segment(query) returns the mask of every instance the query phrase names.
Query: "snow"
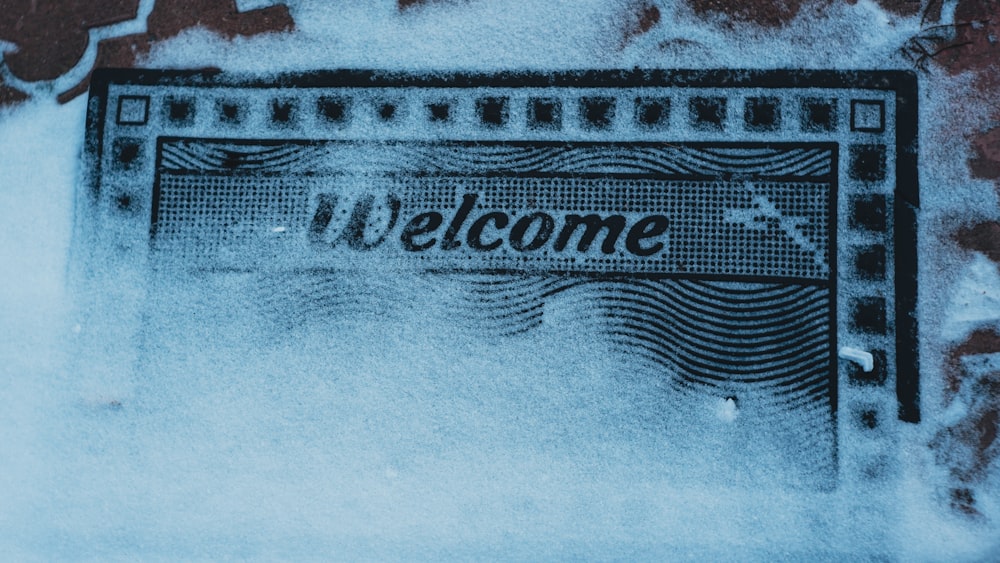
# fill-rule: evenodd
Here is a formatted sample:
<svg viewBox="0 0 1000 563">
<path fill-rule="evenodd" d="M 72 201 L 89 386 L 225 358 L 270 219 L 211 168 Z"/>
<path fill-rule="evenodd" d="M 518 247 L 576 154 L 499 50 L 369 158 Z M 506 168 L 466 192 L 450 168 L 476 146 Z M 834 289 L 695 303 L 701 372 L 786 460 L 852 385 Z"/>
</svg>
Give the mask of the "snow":
<svg viewBox="0 0 1000 563">
<path fill-rule="evenodd" d="M 735 421 L 739 413 L 736 401 L 733 397 L 729 397 L 720 401 L 720 403 L 717 407 L 716 413 L 719 419 L 725 422 L 731 422 Z"/>
<path fill-rule="evenodd" d="M 12 560 L 341 559 L 477 559 L 862 560 L 967 561 L 1000 559 L 997 470 L 982 488 L 979 520 L 958 516 L 947 507 L 948 476 L 925 447 L 938 429 L 962 416 L 967 400 L 946 411 L 940 401 L 940 353 L 976 328 L 1000 323 L 1000 273 L 984 255 L 957 251 L 947 237 L 964 219 L 1000 216 L 992 185 L 967 179 L 965 143 L 954 142 L 940 122 L 981 123 L 984 101 L 956 113 L 963 88 L 931 73 L 922 77 L 922 118 L 921 315 L 925 422 L 895 426 L 887 440 L 898 444 L 898 458 L 881 484 L 845 481 L 833 492 L 790 486 L 772 472 L 797 451 L 794 444 L 765 444 L 751 472 L 754 484 L 724 479 L 728 443 L 748 424 L 735 397 L 692 405 L 665 405 L 673 416 L 703 419 L 704 435 L 674 438 L 693 452 L 684 468 L 664 456 L 663 404 L 649 404 L 656 383 L 615 376 L 593 334 L 544 332 L 512 349 L 485 343 L 453 326 L 428 293 L 392 279 L 371 279 L 372 295 L 403 294 L 415 307 L 384 307 L 382 322 L 282 318 L 252 300 L 257 279 L 231 280 L 227 286 L 162 284 L 176 309 L 150 311 L 147 322 L 163 331 L 143 337 L 156 351 L 131 374 L 74 370 L 81 360 L 71 355 L 94 328 L 79 319 L 65 285 L 86 100 L 58 106 L 36 90 L 36 100 L 0 113 L 0 516 L 0 552 Z M 887 16 L 871 0 L 831 8 L 823 17 L 804 15 L 786 30 L 736 34 L 694 20 L 682 5 L 662 3 L 663 24 L 622 46 L 619 35 L 623 2 L 444 1 L 398 13 L 393 2 L 291 2 L 297 33 L 227 41 L 201 31 L 188 32 L 155 51 L 146 64 L 153 67 L 213 66 L 251 72 L 348 67 L 443 69 L 709 67 L 905 68 L 892 52 L 918 28 L 919 20 Z M 109 341 L 89 353 L 99 358 L 128 357 L 136 351 Z M 555 303 L 550 314 L 558 325 L 561 304 Z"/>
<path fill-rule="evenodd" d="M 1000 272 L 994 263 L 980 253 L 975 253 L 963 270 L 959 280 L 952 291 L 943 329 L 943 336 L 954 342 L 960 342 L 962 337 L 978 327 L 996 325 L 1000 322 Z"/>
</svg>

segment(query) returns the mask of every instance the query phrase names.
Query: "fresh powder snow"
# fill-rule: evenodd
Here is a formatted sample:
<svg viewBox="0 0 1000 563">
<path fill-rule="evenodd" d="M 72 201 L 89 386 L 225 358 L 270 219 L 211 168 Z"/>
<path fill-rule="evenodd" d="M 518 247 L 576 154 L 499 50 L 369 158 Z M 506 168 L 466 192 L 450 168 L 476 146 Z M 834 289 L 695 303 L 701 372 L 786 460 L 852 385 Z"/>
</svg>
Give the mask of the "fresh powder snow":
<svg viewBox="0 0 1000 563">
<path fill-rule="evenodd" d="M 655 377 L 637 377 L 608 360 L 597 333 L 545 329 L 501 344 L 464 332 L 438 297 L 459 289 L 384 276 L 366 280 L 365 308 L 349 319 L 330 314 L 336 282 L 253 278 L 156 282 L 160 305 L 144 312 L 144 331 L 136 339 L 89 341 L 92 324 L 120 322 L 112 305 L 97 318 L 82 316 L 67 282 L 84 132 L 85 97 L 58 106 L 40 86 L 31 101 L 0 112 L 0 552 L 9 560 L 397 560 L 859 560 L 1000 561 L 1000 471 L 994 466 L 977 493 L 978 518 L 966 517 L 949 508 L 950 477 L 927 444 L 983 399 L 967 391 L 945 408 L 943 368 L 944 351 L 977 328 L 1000 325 L 1000 274 L 984 255 L 958 251 L 949 236 L 968 221 L 1000 217 L 994 185 L 969 177 L 966 144 L 952 131 L 986 124 L 987 100 L 966 100 L 964 80 L 929 71 L 920 75 L 920 346 L 923 421 L 918 426 L 889 421 L 890 450 L 869 452 L 891 470 L 882 481 L 843 479 L 832 489 L 796 482 L 797 444 L 777 439 L 754 447 L 755 457 L 733 459 L 733 447 L 753 422 L 735 397 L 709 398 L 697 404 L 669 399 Z M 921 29 L 919 18 L 890 16 L 869 0 L 802 15 L 786 28 L 764 31 L 697 20 L 683 3 L 661 2 L 662 23 L 646 34 L 621 42 L 626 1 L 442 0 L 402 11 L 390 0 L 364 2 L 287 1 L 297 24 L 294 32 L 227 41 L 204 30 L 189 31 L 157 48 L 142 64 L 151 68 L 211 68 L 252 73 L 347 68 L 397 69 L 410 72 L 651 68 L 763 68 L 908 69 L 898 47 Z M 571 292 L 546 307 L 553 326 L 571 322 Z M 263 294 L 319 305 L 290 311 L 255 299 Z M 967 367 L 972 374 L 996 368 L 995 357 Z M 134 280 L 123 279 L 115 290 L 127 293 Z M 864 351 L 848 350 L 846 356 L 865 362 Z M 840 443 L 845 450 L 865 449 L 865 444 Z M 698 432 L 679 434 L 694 419 Z M 268 2 L 240 2 L 244 9 Z"/>
</svg>

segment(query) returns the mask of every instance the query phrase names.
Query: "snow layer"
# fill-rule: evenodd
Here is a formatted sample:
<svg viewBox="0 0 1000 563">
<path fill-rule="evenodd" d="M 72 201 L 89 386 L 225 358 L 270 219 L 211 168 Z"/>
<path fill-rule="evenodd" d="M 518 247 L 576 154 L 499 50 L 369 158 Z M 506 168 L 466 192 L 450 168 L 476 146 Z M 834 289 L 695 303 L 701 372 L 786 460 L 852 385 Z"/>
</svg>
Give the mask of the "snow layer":
<svg viewBox="0 0 1000 563">
<path fill-rule="evenodd" d="M 466 559 L 870 560 L 997 560 L 1000 556 L 996 478 L 985 486 L 980 520 L 964 519 L 947 509 L 947 472 L 934 464 L 926 444 L 950 415 L 940 405 L 940 353 L 973 328 L 1000 321 L 1000 284 L 994 263 L 955 251 L 947 234 L 964 219 L 1000 216 L 992 186 L 966 179 L 965 152 L 940 124 L 957 120 L 968 126 L 984 119 L 980 104 L 954 110 L 961 88 L 934 74 L 923 76 L 921 311 L 925 422 L 898 428 L 899 459 L 895 476 L 879 485 L 848 481 L 831 493 L 760 481 L 752 488 L 711 478 L 726 455 L 720 444 L 700 450 L 701 463 L 679 469 L 663 456 L 664 443 L 643 383 L 616 380 L 589 338 L 543 334 L 519 352 L 486 345 L 474 355 L 426 357 L 424 347 L 447 350 L 447 339 L 464 337 L 441 329 L 434 312 L 395 311 L 397 330 L 375 335 L 364 322 L 337 326 L 341 344 L 332 341 L 324 322 L 298 324 L 294 340 L 275 341 L 268 320 L 219 318 L 194 291 L 177 292 L 185 314 L 161 313 L 157 361 L 139 365 L 134 374 L 76 372 L 68 353 L 89 327 L 79 326 L 64 285 L 85 104 L 81 98 L 62 107 L 41 99 L 0 113 L 0 553 L 13 560 L 110 559 Z M 663 24 L 625 44 L 620 33 L 627 1 L 442 1 L 399 13 L 393 2 L 291 2 L 297 33 L 227 42 L 204 32 L 190 32 L 155 52 L 147 64 L 154 67 L 214 66 L 252 72 L 349 67 L 444 69 L 695 67 L 904 68 L 893 51 L 918 28 L 918 20 L 888 17 L 870 0 L 832 8 L 820 20 L 805 17 L 781 31 L 728 30 L 693 20 L 684 6 L 662 3 Z M 737 404 L 703 404 L 706 425 L 741 424 Z M 358 349 L 348 343 L 368 339 L 386 348 Z M 569 367 L 579 374 L 570 382 L 558 376 Z M 113 341 L 96 354 L 116 354 Z M 468 378 L 468 373 L 517 375 Z M 593 350 L 570 357 L 563 350 Z"/>
</svg>

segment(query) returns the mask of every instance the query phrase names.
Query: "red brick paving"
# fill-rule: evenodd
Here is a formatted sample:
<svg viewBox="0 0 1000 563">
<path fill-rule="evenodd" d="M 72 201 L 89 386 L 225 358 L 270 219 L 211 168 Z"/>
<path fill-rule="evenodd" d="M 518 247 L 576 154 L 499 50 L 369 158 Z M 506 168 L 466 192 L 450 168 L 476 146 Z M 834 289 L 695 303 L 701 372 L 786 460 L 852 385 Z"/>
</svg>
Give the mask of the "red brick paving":
<svg viewBox="0 0 1000 563">
<path fill-rule="evenodd" d="M 53 80 L 73 68 L 83 55 L 89 41 L 88 29 L 133 19 L 137 16 L 139 0 L 5 0 L 0 8 L 0 39 L 16 44 L 19 50 L 4 53 L 3 59 L 13 75 L 27 81 Z"/>
<path fill-rule="evenodd" d="M 0 77 L 0 108 L 7 106 L 11 106 L 24 101 L 28 99 L 28 95 L 25 93 L 12 87 L 6 85 Z"/>
<path fill-rule="evenodd" d="M 930 444 L 937 452 L 939 461 L 950 469 L 954 477 L 964 483 L 975 483 L 982 479 L 988 466 L 997 462 L 1000 448 L 995 447 L 1000 419 L 1000 372 L 987 373 L 974 381 L 962 366 L 962 357 L 1000 352 L 1000 334 L 995 327 L 985 327 L 974 331 L 965 341 L 949 350 L 944 363 L 946 390 L 945 400 L 950 402 L 963 386 L 975 386 L 980 404 L 953 426 L 942 430 Z M 989 99 L 997 100 L 996 95 L 1000 88 L 1000 3 L 995 0 L 960 0 L 954 11 L 954 24 L 946 26 L 940 24 L 941 0 L 933 0 L 924 11 L 924 31 L 919 38 L 924 46 L 914 50 L 920 63 L 938 67 L 952 75 L 973 73 L 974 87 Z M 993 180 L 1000 195 L 1000 126 L 972 133 L 971 144 L 975 156 L 968 161 L 972 176 Z M 981 252 L 1000 267 L 1000 221 L 987 221 L 965 226 L 956 232 L 953 238 L 966 250 Z M 962 512 L 974 513 L 975 495 L 971 489 L 960 488 L 953 491 L 953 506 Z M 956 444 L 961 444 L 969 454 L 965 459 L 941 448 L 956 449 Z M 1000 121 L 1000 101 L 992 108 L 994 121 Z"/>
<path fill-rule="evenodd" d="M 97 58 L 94 68 L 111 67 L 133 67 L 138 57 L 149 53 L 154 44 L 176 36 L 186 29 L 199 26 L 215 32 L 228 39 L 265 33 L 290 31 L 294 29 L 294 22 L 286 6 L 280 5 L 239 13 L 234 0 L 219 1 L 157 0 L 153 10 L 147 20 L 147 33 L 138 34 L 102 40 L 99 44 Z M 83 81 L 58 96 L 60 102 L 67 101 L 88 90 L 90 74 Z"/>
<path fill-rule="evenodd" d="M 73 68 L 83 56 L 89 40 L 88 29 L 136 18 L 139 0 L 0 0 L 0 25 L 0 39 L 16 44 L 19 49 L 4 54 L 3 59 L 14 76 L 29 82 L 54 79 Z M 95 67 L 131 67 L 158 42 L 174 37 L 186 29 L 199 26 L 215 32 L 226 38 L 294 30 L 294 22 L 286 6 L 280 5 L 242 12 L 237 11 L 235 0 L 157 0 L 147 20 L 147 32 L 102 40 L 98 45 Z M 27 99 L 25 94 L 0 83 L 0 105 L 7 105 Z M 85 92 L 88 88 L 90 73 L 81 82 L 58 96 L 59 102 L 65 102 Z"/>
<path fill-rule="evenodd" d="M 969 225 L 959 229 L 955 237 L 960 246 L 967 250 L 982 252 L 990 259 L 1000 264 L 1000 222 L 988 221 L 973 225 Z"/>
<path fill-rule="evenodd" d="M 625 24 L 621 31 L 622 37 L 622 45 L 626 44 L 632 39 L 648 32 L 660 22 L 661 18 L 661 13 L 657 5 L 651 0 L 634 0 L 628 5 Z"/>
<path fill-rule="evenodd" d="M 735 2 L 731 0 L 687 0 L 697 16 L 704 17 L 713 17 L 722 16 L 728 18 L 733 22 L 742 23 L 751 23 L 766 27 L 779 27 L 785 25 L 797 16 L 806 0 L 790 0 L 786 1 L 778 0 L 753 0 L 745 2 Z"/>
<path fill-rule="evenodd" d="M 697 16 L 705 17 L 721 16 L 729 19 L 729 23 L 748 23 L 766 27 L 782 27 L 790 23 L 803 9 L 808 7 L 818 13 L 835 3 L 835 0 L 751 0 L 743 2 L 735 2 L 731 0 L 687 0 Z M 876 0 L 876 3 L 889 13 L 900 15 L 914 15 L 920 11 L 923 3 L 919 0 Z M 845 0 L 850 4 L 855 4 L 858 0 Z"/>
</svg>

